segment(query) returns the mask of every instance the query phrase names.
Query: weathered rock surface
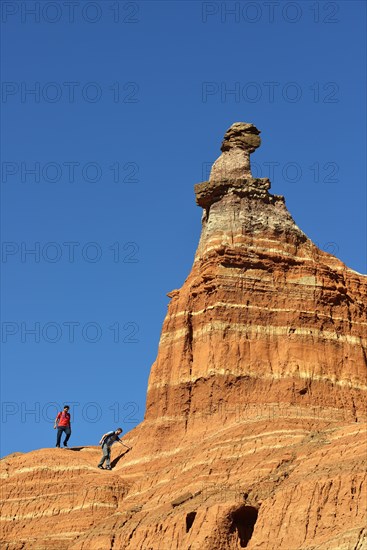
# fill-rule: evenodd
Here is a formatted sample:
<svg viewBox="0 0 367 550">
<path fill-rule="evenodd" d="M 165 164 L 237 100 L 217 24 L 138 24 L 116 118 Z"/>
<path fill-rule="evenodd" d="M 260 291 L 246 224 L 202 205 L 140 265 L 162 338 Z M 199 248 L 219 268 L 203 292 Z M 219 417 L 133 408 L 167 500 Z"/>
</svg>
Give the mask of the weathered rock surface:
<svg viewBox="0 0 367 550">
<path fill-rule="evenodd" d="M 348 269 L 340 260 L 318 249 L 297 226 L 285 206 L 284 198 L 269 194 L 270 181 L 251 178 L 250 155 L 260 143 L 259 132 L 253 125 L 238 123 L 227 130 L 219 159 L 214 163 L 209 181 L 195 186 L 197 203 L 204 208 L 202 233 L 192 270 L 181 289 L 168 293 L 171 299 L 163 326 L 158 353 L 149 378 L 145 421 L 124 438 L 134 448 L 125 456 L 117 459 L 112 473 L 95 469 L 100 450 L 93 448 L 76 451 L 44 450 L 10 457 L 2 460 L 3 506 L 2 548 L 6 549 L 109 550 L 203 550 L 247 548 L 251 550 L 357 550 L 367 549 L 366 511 L 367 507 L 366 381 L 367 363 L 367 277 Z"/>
</svg>

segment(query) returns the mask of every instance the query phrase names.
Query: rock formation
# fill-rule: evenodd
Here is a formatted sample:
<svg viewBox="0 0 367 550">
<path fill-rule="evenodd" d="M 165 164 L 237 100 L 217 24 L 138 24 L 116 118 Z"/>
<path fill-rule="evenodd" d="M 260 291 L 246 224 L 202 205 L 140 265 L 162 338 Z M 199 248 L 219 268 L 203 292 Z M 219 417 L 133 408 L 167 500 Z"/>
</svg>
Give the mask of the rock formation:
<svg viewBox="0 0 367 550">
<path fill-rule="evenodd" d="M 196 202 L 203 209 L 202 232 L 192 269 L 181 289 L 169 292 L 170 302 L 161 335 L 157 358 L 150 372 L 145 420 L 125 438 L 133 449 L 123 457 L 116 457 L 113 472 L 95 470 L 99 449 L 91 448 L 69 453 L 66 467 L 62 450 L 44 450 L 7 457 L 2 462 L 3 502 L 3 549 L 112 550 L 225 550 L 245 548 L 252 550 L 361 550 L 367 548 L 366 510 L 367 500 L 366 466 L 367 278 L 346 267 L 340 260 L 318 249 L 296 225 L 286 207 L 283 197 L 269 194 L 270 180 L 251 177 L 250 155 L 260 144 L 259 132 L 253 124 L 236 123 L 226 132 L 221 148 L 222 154 L 214 164 L 208 181 L 195 186 Z"/>
</svg>

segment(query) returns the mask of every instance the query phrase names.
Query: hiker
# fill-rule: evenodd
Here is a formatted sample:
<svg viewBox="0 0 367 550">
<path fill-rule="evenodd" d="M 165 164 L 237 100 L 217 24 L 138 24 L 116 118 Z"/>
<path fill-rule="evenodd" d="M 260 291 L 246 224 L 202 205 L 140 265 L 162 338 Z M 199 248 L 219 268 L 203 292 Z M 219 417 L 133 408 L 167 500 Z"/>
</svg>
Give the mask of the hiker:
<svg viewBox="0 0 367 550">
<path fill-rule="evenodd" d="M 69 412 L 70 407 L 67 405 L 65 405 L 62 412 L 61 410 L 55 418 L 54 429 L 58 428 L 57 435 L 56 448 L 60 448 L 61 439 L 62 433 L 65 433 L 65 438 L 63 444 L 66 449 L 68 446 L 67 444 L 71 434 L 71 418 Z"/>
<path fill-rule="evenodd" d="M 111 446 L 117 441 L 124 446 L 125 446 L 120 439 L 119 436 L 122 432 L 122 428 L 118 428 L 114 431 L 110 431 L 103 435 L 99 443 L 102 447 L 102 451 L 103 455 L 97 467 L 101 469 L 111 470 L 110 458 L 111 452 Z M 103 465 L 106 460 L 106 468 L 103 468 Z"/>
</svg>

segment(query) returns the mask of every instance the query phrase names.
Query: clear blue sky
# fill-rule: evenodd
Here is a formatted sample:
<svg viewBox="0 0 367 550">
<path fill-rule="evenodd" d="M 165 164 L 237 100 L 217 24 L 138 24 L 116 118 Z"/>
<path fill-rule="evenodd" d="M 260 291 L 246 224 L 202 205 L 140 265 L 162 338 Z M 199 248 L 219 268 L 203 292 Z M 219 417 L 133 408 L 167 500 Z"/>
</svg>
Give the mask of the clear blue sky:
<svg viewBox="0 0 367 550">
<path fill-rule="evenodd" d="M 235 121 L 253 122 L 262 132 L 262 146 L 252 157 L 256 174 L 265 177 L 273 169 L 272 192 L 284 195 L 295 221 L 320 247 L 334 253 L 353 269 L 366 273 L 365 74 L 365 2 L 351 1 L 328 2 L 172 2 L 74 2 L 74 7 L 62 2 L 2 1 L 2 380 L 1 455 L 55 445 L 52 423 L 57 408 L 68 402 L 73 409 L 73 445 L 95 444 L 103 432 L 121 425 L 126 432 L 143 419 L 148 375 L 157 353 L 159 337 L 168 302 L 166 293 L 181 286 L 190 271 L 199 236 L 201 211 L 195 204 L 193 186 L 207 177 L 209 165 L 217 158 L 224 131 Z"/>
</svg>

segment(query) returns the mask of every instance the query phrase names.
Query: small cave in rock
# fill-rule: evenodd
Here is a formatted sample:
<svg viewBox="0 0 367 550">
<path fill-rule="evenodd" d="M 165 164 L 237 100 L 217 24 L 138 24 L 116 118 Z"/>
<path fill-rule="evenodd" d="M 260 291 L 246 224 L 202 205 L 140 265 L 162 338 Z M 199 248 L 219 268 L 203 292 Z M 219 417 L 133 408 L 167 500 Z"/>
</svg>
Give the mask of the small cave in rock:
<svg viewBox="0 0 367 550">
<path fill-rule="evenodd" d="M 231 525 L 230 532 L 238 531 L 237 532 L 240 542 L 240 548 L 246 548 L 253 534 L 254 528 L 258 515 L 258 509 L 252 506 L 243 505 L 234 511 L 230 514 Z"/>
<path fill-rule="evenodd" d="M 186 533 L 190 530 L 193 524 L 197 513 L 195 512 L 191 512 L 186 515 Z"/>
</svg>

